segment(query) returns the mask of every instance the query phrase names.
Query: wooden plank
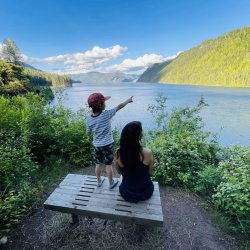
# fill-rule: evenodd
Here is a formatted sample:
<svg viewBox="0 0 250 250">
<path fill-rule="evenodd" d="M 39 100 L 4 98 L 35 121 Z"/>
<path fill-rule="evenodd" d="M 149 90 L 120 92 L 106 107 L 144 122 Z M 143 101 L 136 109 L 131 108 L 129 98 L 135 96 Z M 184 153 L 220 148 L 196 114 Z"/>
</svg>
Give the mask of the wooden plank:
<svg viewBox="0 0 250 250">
<path fill-rule="evenodd" d="M 55 211 L 59 211 L 67 213 L 76 214 L 80 215 L 93 217 L 98 218 L 115 220 L 122 221 L 129 223 L 136 223 L 145 225 L 151 225 L 162 226 L 163 224 L 163 216 L 161 215 L 153 215 L 145 217 L 143 214 L 132 213 L 124 211 L 115 211 L 118 213 L 112 214 L 110 210 L 110 209 L 105 208 L 101 211 L 97 213 L 91 209 L 93 207 L 87 208 L 84 209 L 86 210 L 82 210 L 82 207 L 77 205 L 72 205 L 74 204 L 63 202 L 65 203 L 61 203 L 57 201 L 54 201 L 50 204 L 44 204 L 45 208 L 48 208 Z"/>
<path fill-rule="evenodd" d="M 81 190 L 76 189 L 74 190 L 63 187 L 59 187 L 54 190 L 54 192 L 59 193 L 66 194 L 70 194 L 78 196 L 84 196 L 99 199 L 118 200 L 126 202 L 120 195 L 119 192 L 113 193 L 108 192 L 110 191 L 103 191 L 102 189 L 98 190 L 80 189 Z M 148 200 L 139 202 L 140 203 L 133 203 L 137 206 L 144 206 L 144 204 L 161 204 L 159 192 L 155 191 L 151 197 Z"/>
<path fill-rule="evenodd" d="M 125 204 L 116 200 L 98 199 L 94 199 L 91 197 L 75 197 L 77 196 L 71 194 L 67 194 L 53 193 L 46 202 L 50 203 L 56 201 L 65 202 L 73 204 L 77 204 L 83 206 L 92 207 L 93 212 L 94 211 L 99 212 L 104 208 L 109 208 L 114 210 L 113 213 L 116 213 L 116 210 L 123 210 L 133 212 L 131 213 L 136 212 L 144 214 L 159 214 L 159 209 L 161 209 L 161 205 L 154 205 L 148 204 L 141 206 L 136 206 L 136 204 L 130 203 Z"/>
<path fill-rule="evenodd" d="M 96 186 L 96 177 L 94 177 L 90 179 L 87 178 L 88 176 L 87 177 L 83 175 L 71 175 L 70 179 L 69 177 L 68 177 L 63 180 L 60 184 L 60 185 L 64 185 L 68 186 L 72 185 L 75 186 L 79 186 L 79 187 L 84 184 L 87 185 Z M 103 176 L 101 177 L 105 179 L 105 180 L 102 186 L 102 188 L 106 189 L 107 188 L 109 187 L 108 178 Z M 153 181 L 155 190 L 159 190 L 159 186 L 157 182 L 154 182 Z M 114 188 L 114 189 L 118 189 L 119 185 Z"/>
<path fill-rule="evenodd" d="M 91 190 L 85 189 L 85 191 L 79 190 L 75 190 L 69 189 L 62 187 L 60 187 L 56 189 L 55 188 L 54 192 L 59 193 L 66 194 L 70 194 L 78 196 L 86 196 L 98 199 L 102 199 L 115 200 L 119 199 L 121 201 L 127 202 L 120 196 L 119 191 L 115 193 L 111 193 L 107 191 L 99 190 L 94 190 L 92 193 Z M 139 202 L 140 203 L 130 203 L 138 206 L 143 206 L 146 204 L 153 204 L 157 205 L 158 204 L 160 205 L 161 203 L 159 193 L 158 194 L 156 190 L 151 197 L 148 200 Z M 129 202 L 126 203 L 130 204 Z"/>
<path fill-rule="evenodd" d="M 92 194 L 87 192 L 87 193 L 82 192 L 74 193 L 75 192 L 71 193 L 75 195 L 90 196 L 101 199 L 103 198 L 106 199 L 108 198 L 111 199 L 113 198 L 113 194 L 112 193 L 112 197 L 105 197 L 105 195 L 103 195 L 103 192 L 98 198 L 98 195 L 96 194 Z M 153 196 L 149 199 L 146 201 L 142 201 L 144 202 L 137 203 L 139 207 L 141 204 L 142 203 L 147 203 L 145 204 L 151 203 L 152 199 L 155 195 L 156 191 Z M 123 198 L 119 196 L 114 196 L 114 197 L 116 201 L 118 197 L 120 197 L 120 201 L 124 199 Z M 158 197 L 159 205 L 160 203 L 160 198 Z M 59 192 L 57 191 L 61 189 L 56 189 L 55 192 Z"/>
<path fill-rule="evenodd" d="M 151 198 L 145 201 L 140 202 L 136 203 L 132 203 L 125 201 L 122 197 L 118 196 L 112 196 L 108 197 L 105 195 L 100 194 L 96 194 L 76 192 L 72 192 L 72 190 L 57 188 L 53 193 L 48 199 L 49 200 L 53 198 L 55 194 L 62 195 L 63 195 L 66 199 L 67 195 L 71 195 L 70 198 L 85 199 L 91 200 L 91 202 L 96 202 L 96 204 L 99 200 L 101 204 L 103 200 L 111 202 L 112 204 L 115 202 L 125 206 L 135 207 L 142 208 L 142 209 L 146 206 L 152 206 L 150 207 L 157 206 L 161 208 L 161 204 L 160 200 L 155 200 L 151 199 Z"/>
<path fill-rule="evenodd" d="M 57 199 L 52 199 L 44 203 L 47 205 L 56 204 L 60 204 L 61 207 L 63 207 L 67 208 L 69 203 L 72 207 L 78 208 L 76 207 L 81 208 L 82 211 L 91 210 L 92 212 L 101 213 L 106 210 L 107 211 L 112 214 L 116 214 L 119 215 L 122 211 L 122 215 L 125 212 L 130 214 L 134 214 L 134 217 L 148 218 L 154 216 L 159 216 L 159 211 L 156 210 L 146 209 L 143 210 L 134 208 L 133 209 L 126 207 L 121 207 L 114 205 L 112 206 L 108 204 L 102 207 L 100 206 L 91 205 L 89 202 L 83 201 L 73 201 L 63 200 L 57 197 Z"/>
<path fill-rule="evenodd" d="M 139 204 L 124 202 L 118 201 L 114 199 L 115 200 L 101 199 L 93 199 L 93 197 L 88 197 L 76 196 L 73 194 L 63 194 L 55 192 L 47 199 L 47 201 L 45 202 L 49 203 L 54 201 L 67 202 L 80 205 L 96 207 L 95 209 L 93 208 L 95 211 L 99 211 L 104 208 L 102 207 L 108 208 L 119 209 L 123 209 L 131 211 L 131 212 L 136 211 L 142 213 L 159 214 L 159 210 L 161 210 L 161 205 L 147 204 L 143 204 L 137 203 Z"/>
</svg>

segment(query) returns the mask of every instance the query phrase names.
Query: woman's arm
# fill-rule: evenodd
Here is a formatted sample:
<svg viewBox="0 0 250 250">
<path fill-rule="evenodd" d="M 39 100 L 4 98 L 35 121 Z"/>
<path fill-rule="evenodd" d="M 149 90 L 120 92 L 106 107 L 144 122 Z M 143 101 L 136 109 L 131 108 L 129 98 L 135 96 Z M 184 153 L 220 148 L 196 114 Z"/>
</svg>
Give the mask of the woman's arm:
<svg viewBox="0 0 250 250">
<path fill-rule="evenodd" d="M 115 161 L 115 166 L 118 173 L 121 174 L 121 167 L 118 153 L 116 151 L 115 155 L 115 159 L 114 163 Z"/>
<path fill-rule="evenodd" d="M 150 151 L 151 156 L 150 157 L 149 171 L 150 176 L 154 175 L 153 174 L 153 166 L 154 162 L 153 155 Z"/>
<path fill-rule="evenodd" d="M 150 177 L 153 173 L 153 166 L 154 162 L 153 155 L 151 151 L 152 150 L 146 149 L 148 148 L 143 148 L 144 162 L 149 168 L 149 171 Z"/>
</svg>

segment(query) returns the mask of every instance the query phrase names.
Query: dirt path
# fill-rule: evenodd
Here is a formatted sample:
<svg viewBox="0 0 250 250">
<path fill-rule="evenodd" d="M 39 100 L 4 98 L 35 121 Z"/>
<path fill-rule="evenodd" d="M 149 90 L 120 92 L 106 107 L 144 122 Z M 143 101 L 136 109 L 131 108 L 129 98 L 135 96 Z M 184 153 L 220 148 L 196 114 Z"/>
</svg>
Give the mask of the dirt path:
<svg viewBox="0 0 250 250">
<path fill-rule="evenodd" d="M 78 250 L 82 249 L 86 250 L 111 249 L 120 250 L 133 249 L 154 250 L 163 249 L 186 250 L 192 249 L 213 250 L 234 250 L 239 249 L 235 244 L 234 239 L 223 233 L 214 225 L 209 214 L 203 207 L 203 200 L 197 196 L 182 189 L 170 187 L 161 187 L 161 195 L 164 218 L 164 225 L 162 229 L 134 225 L 130 225 L 118 222 L 98 219 L 82 218 L 78 225 L 74 225 L 70 224 L 70 216 L 68 215 L 43 209 L 42 205 L 31 215 L 24 219 L 22 223 L 13 230 L 7 244 L 2 248 L 7 250 L 36 249 L 43 249 Z M 87 168 L 80 173 L 85 174 L 90 174 L 94 175 L 93 168 Z"/>
</svg>

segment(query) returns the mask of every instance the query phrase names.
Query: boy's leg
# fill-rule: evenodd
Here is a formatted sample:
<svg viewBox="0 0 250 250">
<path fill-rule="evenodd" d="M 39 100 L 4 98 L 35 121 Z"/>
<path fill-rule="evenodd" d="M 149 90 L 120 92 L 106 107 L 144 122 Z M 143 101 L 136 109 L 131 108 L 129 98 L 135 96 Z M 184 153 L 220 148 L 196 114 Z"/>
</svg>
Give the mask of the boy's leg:
<svg viewBox="0 0 250 250">
<path fill-rule="evenodd" d="M 117 178 L 113 179 L 113 170 L 112 165 L 106 165 L 106 171 L 108 176 L 109 182 L 109 189 L 112 189 L 120 182 L 116 179 Z"/>
<path fill-rule="evenodd" d="M 113 176 L 113 170 L 112 165 L 106 165 L 106 171 L 108 178 L 110 186 L 112 184 Z"/>
<path fill-rule="evenodd" d="M 101 169 L 100 164 L 96 164 L 95 172 L 97 179 L 97 183 L 100 183 L 101 181 Z"/>
</svg>

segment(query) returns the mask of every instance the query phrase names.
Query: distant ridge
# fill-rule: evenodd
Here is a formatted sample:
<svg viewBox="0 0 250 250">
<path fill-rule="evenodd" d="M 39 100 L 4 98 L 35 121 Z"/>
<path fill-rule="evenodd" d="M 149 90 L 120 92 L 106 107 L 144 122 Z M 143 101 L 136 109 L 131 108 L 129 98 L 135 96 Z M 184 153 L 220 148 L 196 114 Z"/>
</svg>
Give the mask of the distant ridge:
<svg viewBox="0 0 250 250">
<path fill-rule="evenodd" d="M 42 71 L 34 67 L 29 64 L 22 62 L 22 65 L 27 68 L 29 68 L 35 70 Z"/>
<path fill-rule="evenodd" d="M 69 75 L 72 80 L 74 81 L 86 83 L 107 83 L 126 82 L 130 82 L 134 81 L 138 79 L 138 77 L 137 75 L 133 75 L 125 74 L 121 72 L 117 71 L 117 72 L 108 73 L 94 72 L 83 73 L 75 74 L 71 74 Z"/>
<path fill-rule="evenodd" d="M 187 84 L 197 85 L 216 86 L 239 87 L 250 87 L 250 26 L 249 26 L 225 34 L 217 38 L 207 40 L 195 47 L 182 53 L 176 58 L 174 60 L 154 65 L 143 73 L 138 80 L 140 82 L 157 82 L 164 83 Z"/>
<path fill-rule="evenodd" d="M 138 82 L 158 82 L 161 73 L 160 72 L 169 64 L 174 60 L 169 60 L 162 63 L 156 63 L 152 65 L 139 77 Z"/>
</svg>

